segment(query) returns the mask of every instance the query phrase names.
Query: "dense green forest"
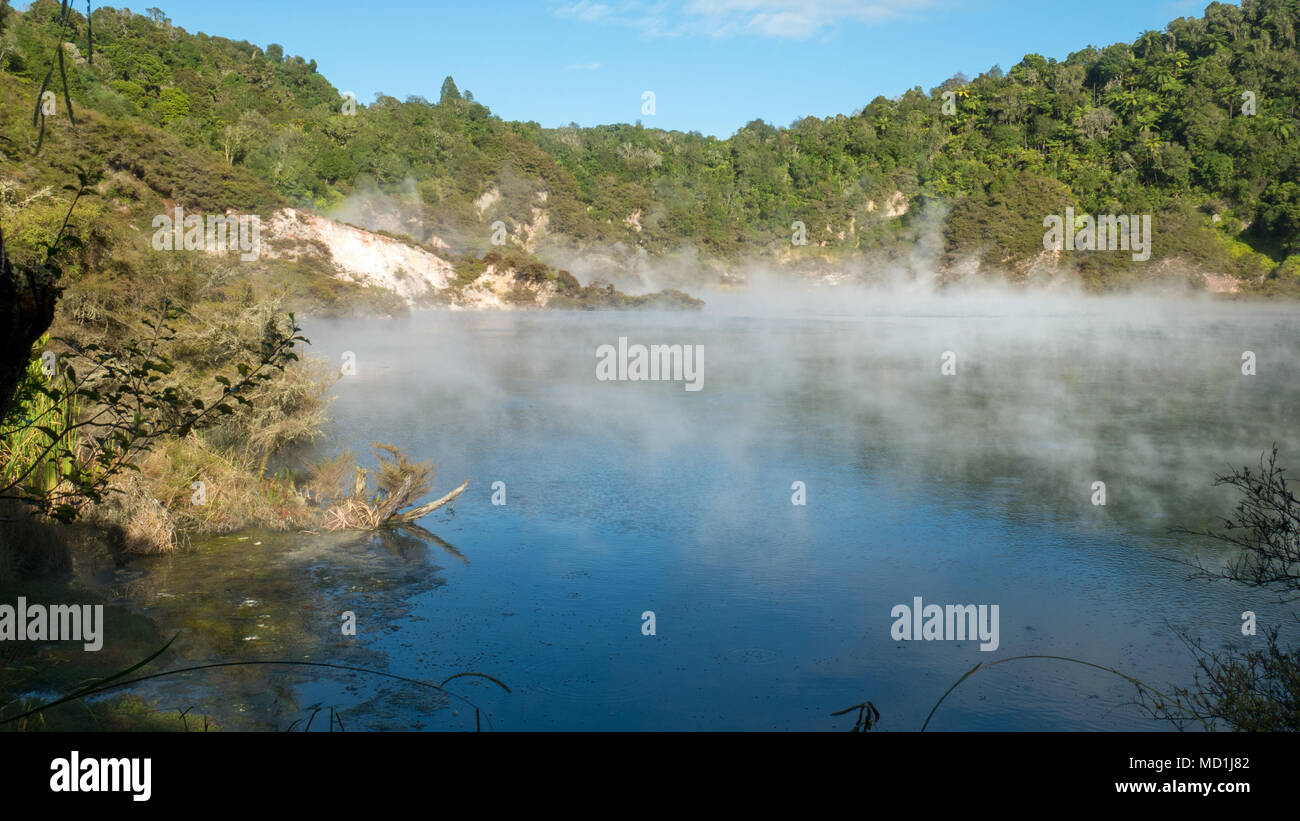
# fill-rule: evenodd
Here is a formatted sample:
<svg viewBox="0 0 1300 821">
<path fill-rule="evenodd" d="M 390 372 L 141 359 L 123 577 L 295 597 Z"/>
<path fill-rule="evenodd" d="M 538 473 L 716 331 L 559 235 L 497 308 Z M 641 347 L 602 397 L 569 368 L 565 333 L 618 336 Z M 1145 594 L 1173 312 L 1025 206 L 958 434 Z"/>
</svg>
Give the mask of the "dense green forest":
<svg viewBox="0 0 1300 821">
<path fill-rule="evenodd" d="M 852 253 L 906 254 L 925 227 L 941 222 L 945 264 L 972 256 L 1012 269 L 1042 252 L 1043 218 L 1071 206 L 1080 214 L 1154 214 L 1154 258 L 1239 277 L 1266 290 L 1285 287 L 1300 275 L 1300 51 L 1300 0 L 1246 0 L 1240 6 L 1218 3 L 1129 43 L 1082 48 L 1061 61 L 1032 53 L 1005 72 L 996 66 L 970 80 L 960 74 L 928 92 L 916 87 L 896 100 L 877 96 L 851 115 L 803 119 L 781 128 L 756 119 L 727 139 L 628 125 L 544 129 L 536 123 L 503 121 L 448 77 L 437 101 L 381 95 L 347 115 L 348 103 L 308 58 L 176 28 L 158 8 L 140 15 L 99 7 L 88 20 L 75 12 L 61 35 L 56 0 L 38 0 L 0 34 L 0 70 L 38 84 L 52 66 L 58 39 L 66 38 L 71 99 L 116 121 L 159 126 L 184 146 L 213 153 L 222 164 L 248 170 L 270 193 L 226 198 L 266 210 L 278 199 L 326 212 L 360 190 L 404 191 L 424 209 L 421 224 L 462 253 L 487 251 L 491 220 L 527 223 L 542 191 L 551 234 L 582 248 L 620 243 L 656 254 L 690 247 L 707 259 L 730 260 L 765 254 L 841 259 Z M 1088 282 L 1107 288 L 1145 275 L 1126 254 L 1093 254 L 1077 263 Z M 808 247 L 791 249 L 791 226 L 797 219 L 807 226 Z M 474 202 L 494 187 L 502 196 L 481 214 Z M 905 197 L 906 214 L 885 206 Z"/>
</svg>

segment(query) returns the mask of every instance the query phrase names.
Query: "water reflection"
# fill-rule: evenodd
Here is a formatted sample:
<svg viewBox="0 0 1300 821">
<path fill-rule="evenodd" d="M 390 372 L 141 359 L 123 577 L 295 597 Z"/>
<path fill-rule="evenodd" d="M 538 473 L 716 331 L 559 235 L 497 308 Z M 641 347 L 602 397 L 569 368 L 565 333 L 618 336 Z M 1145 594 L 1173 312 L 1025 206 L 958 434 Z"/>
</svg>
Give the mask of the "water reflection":
<svg viewBox="0 0 1300 821">
<path fill-rule="evenodd" d="M 363 448 L 376 431 L 417 458 L 473 479 L 454 520 L 372 534 L 253 533 L 202 542 L 185 554 L 146 560 L 78 559 L 77 580 L 146 625 L 132 653 L 178 630 L 177 660 L 290 658 L 356 664 L 429 681 L 473 669 L 507 681 L 511 695 L 463 678 L 455 687 L 510 729 L 843 729 L 831 713 L 871 699 L 882 729 L 917 729 L 940 694 L 975 664 L 996 655 L 1052 654 L 1086 658 L 1160 685 L 1188 684 L 1195 666 L 1173 631 L 1183 626 L 1214 645 L 1239 641 L 1240 612 L 1253 609 L 1265 625 L 1285 618 L 1242 589 L 1194 580 L 1166 558 L 1222 560 L 1209 544 L 1169 536 L 1171 526 L 1209 527 L 1231 501 L 1212 479 L 1276 444 L 1299 465 L 1300 321 L 1281 310 L 1244 305 L 1172 307 L 1110 303 L 1099 306 L 981 305 L 978 310 L 808 318 L 691 315 L 416 315 L 407 320 L 315 322 L 308 330 L 319 356 L 357 352 L 358 375 L 340 382 L 329 451 Z M 202 705 L 228 726 L 276 727 L 338 709 L 348 728 L 460 728 L 474 717 L 442 697 L 353 675 L 245 668 L 156 683 L 145 694 L 168 709 Z M 978 675 L 953 695 L 931 725 L 935 729 L 1158 729 L 1132 708 L 1132 689 L 1103 672 L 1026 662 Z M 689 393 L 672 384 L 596 381 L 596 348 L 619 338 L 705 346 L 704 391 Z M 1002 638 L 998 654 L 982 654 L 974 642 L 893 642 L 891 607 L 919 595 L 929 602 L 999 604 Z M 493 505 L 486 489 L 499 479 L 509 487 L 509 504 Z M 1244 349 L 1259 354 L 1258 376 L 1239 372 Z M 358 636 L 340 634 L 342 611 L 358 615 Z M 658 634 L 641 634 L 641 613 L 656 612 Z M 944 351 L 958 355 L 954 377 L 939 372 Z M 807 505 L 790 503 L 794 481 L 806 483 Z M 1107 483 L 1106 505 L 1092 504 L 1095 481 Z"/>
<path fill-rule="evenodd" d="M 87 680 L 119 670 L 153 653 L 173 635 L 178 636 L 167 654 L 149 667 L 149 673 L 196 664 L 235 661 L 317 660 L 385 670 L 390 661 L 375 639 L 410 614 L 409 598 L 446 584 L 433 551 L 466 559 L 455 547 L 421 527 L 407 532 L 332 534 L 256 532 L 202 541 L 175 555 L 124 559 L 109 549 L 84 549 L 74 554 L 71 584 L 110 603 L 105 654 L 70 654 L 63 647 L 28 648 L 29 676 L 5 683 L 10 692 L 65 692 Z M 187 711 L 223 728 L 285 727 L 304 706 L 303 691 L 328 691 L 331 706 L 353 727 L 366 727 L 372 719 L 400 728 L 391 718 L 403 712 L 394 705 L 421 703 L 421 716 L 447 706 L 441 694 L 400 692 L 408 688 L 356 673 L 341 674 L 306 669 L 288 670 L 269 665 L 206 670 L 158 679 L 130 689 L 153 708 L 180 715 Z M 340 616 L 345 611 L 354 612 L 358 626 L 355 637 L 343 635 Z"/>
</svg>

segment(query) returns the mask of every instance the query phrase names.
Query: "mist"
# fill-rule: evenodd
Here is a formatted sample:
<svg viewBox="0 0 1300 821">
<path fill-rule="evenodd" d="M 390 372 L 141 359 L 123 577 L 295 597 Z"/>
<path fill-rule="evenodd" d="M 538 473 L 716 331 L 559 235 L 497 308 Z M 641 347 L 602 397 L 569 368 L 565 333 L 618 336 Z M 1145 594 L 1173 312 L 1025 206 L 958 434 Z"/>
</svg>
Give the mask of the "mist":
<svg viewBox="0 0 1300 821">
<path fill-rule="evenodd" d="M 423 312 L 395 322 L 313 322 L 309 329 L 319 352 L 335 361 L 343 349 L 358 354 L 358 385 L 370 416 L 393 417 L 400 428 L 433 415 L 459 435 L 411 443 L 421 456 L 472 463 L 474 446 L 495 437 L 568 437 L 585 448 L 629 453 L 649 467 L 674 454 L 706 448 L 724 456 L 729 474 L 740 478 L 783 468 L 798 479 L 792 453 L 803 447 L 831 448 L 845 461 L 888 473 L 899 488 L 940 480 L 986 494 L 991 484 L 1012 482 L 1015 492 L 998 494 L 1006 508 L 1035 507 L 1063 519 L 1107 520 L 1144 530 L 1165 528 L 1181 513 L 1203 522 L 1207 504 L 1221 510 L 1224 498 L 1210 487 L 1216 474 L 1255 461 L 1276 442 L 1285 455 L 1298 452 L 1292 412 L 1298 392 L 1296 319 L 1285 308 L 1153 295 L 1092 297 L 1062 285 L 1033 290 L 987 285 L 936 291 L 928 288 L 828 287 L 753 276 L 748 287 L 711 292 L 700 314 L 458 314 Z M 685 395 L 680 384 L 597 380 L 598 349 L 623 337 L 631 344 L 702 346 L 702 391 Z M 1089 502 L 1093 481 L 1105 481 L 1109 497 L 1104 509 Z M 1241 373 L 1247 350 L 1258 360 L 1255 376 Z M 955 373 L 942 373 L 947 353 Z"/>
</svg>

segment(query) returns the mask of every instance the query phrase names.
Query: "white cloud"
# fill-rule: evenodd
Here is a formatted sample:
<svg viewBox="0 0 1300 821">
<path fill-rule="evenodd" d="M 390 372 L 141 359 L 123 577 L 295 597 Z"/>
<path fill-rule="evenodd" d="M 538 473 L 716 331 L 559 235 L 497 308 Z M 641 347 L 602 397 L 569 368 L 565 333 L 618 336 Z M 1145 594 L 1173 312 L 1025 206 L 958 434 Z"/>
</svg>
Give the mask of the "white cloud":
<svg viewBox="0 0 1300 821">
<path fill-rule="evenodd" d="M 611 18 L 611 8 L 605 4 L 588 0 L 580 0 L 578 2 L 565 5 L 556 10 L 556 16 L 563 18 L 579 20 L 583 22 L 597 22 Z"/>
<path fill-rule="evenodd" d="M 871 24 L 898 17 L 933 4 L 937 0 L 657 0 L 623 0 L 612 5 L 580 0 L 558 8 L 555 13 L 562 18 L 634 27 L 651 36 L 701 35 L 715 37 L 754 36 L 804 40 L 845 23 Z"/>
</svg>

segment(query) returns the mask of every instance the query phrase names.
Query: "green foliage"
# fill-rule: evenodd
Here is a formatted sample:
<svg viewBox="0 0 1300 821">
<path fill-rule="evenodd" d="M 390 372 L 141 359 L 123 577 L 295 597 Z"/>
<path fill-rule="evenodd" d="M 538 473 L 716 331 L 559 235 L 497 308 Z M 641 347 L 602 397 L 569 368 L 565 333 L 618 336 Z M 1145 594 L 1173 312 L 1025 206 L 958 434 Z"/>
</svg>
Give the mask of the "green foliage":
<svg viewBox="0 0 1300 821">
<path fill-rule="evenodd" d="M 66 372 L 47 374 L 43 372 L 40 352 L 50 340 L 46 334 L 37 342 L 36 350 L 16 391 L 9 421 L 0 425 L 0 485 L 12 486 L 19 495 L 31 498 L 49 498 L 64 480 L 74 478 L 77 459 L 75 429 L 79 416 L 79 398 L 69 390 L 70 383 Z"/>
<path fill-rule="evenodd" d="M 948 260 L 979 250 L 989 261 L 1023 257 L 1041 250 L 1042 218 L 1072 205 L 1080 213 L 1165 213 L 1221 204 L 1223 215 L 1252 228 L 1240 238 L 1276 261 L 1300 250 L 1300 54 L 1296 41 L 1297 0 L 1246 0 L 1241 7 L 1211 5 L 1202 18 L 1181 18 L 1130 43 L 1078 51 L 1062 61 L 1030 54 L 1005 74 L 996 67 L 972 79 L 958 76 L 927 93 L 916 88 L 895 99 L 876 98 L 854 115 L 801 119 L 785 128 L 754 120 L 726 140 L 630 125 L 548 129 L 499 119 L 445 78 L 437 106 L 415 96 L 404 102 L 383 95 L 351 117 L 342 114 L 340 93 L 303 58 L 218 37 L 188 34 L 161 17 L 94 11 L 97 59 L 68 73 L 69 94 L 124 118 L 165 125 L 181 144 L 221 152 L 227 166 L 248 171 L 291 202 L 311 207 L 369 188 L 394 189 L 413 181 L 421 194 L 424 224 L 461 254 L 485 252 L 488 222 L 529 223 L 537 206 L 546 209 L 551 232 L 579 243 L 619 243 L 660 254 L 687 245 L 721 258 L 787 251 L 791 222 L 805 223 L 810 244 L 839 255 L 882 249 L 905 250 L 916 238 L 910 215 L 931 199 L 954 204 L 943 232 Z M 9 21 L 28 63 L 22 74 L 37 78 L 51 71 L 59 31 L 82 32 L 85 20 L 73 10 L 62 30 L 60 4 L 42 0 Z M 233 174 L 205 186 L 203 173 L 169 175 L 155 171 L 149 185 L 186 197 L 217 198 L 221 188 L 253 187 Z M 111 161 L 129 166 L 155 154 L 128 130 L 119 151 L 106 139 L 100 147 Z M 1122 254 L 1088 261 L 1101 282 L 1134 276 Z M 896 191 L 910 208 L 903 218 L 884 216 Z M 494 188 L 502 197 L 480 214 L 474 202 Z M 1217 230 L 1201 221 L 1189 228 L 1208 240 Z M 1255 112 L 1246 111 L 1245 92 L 1253 94 Z"/>
<path fill-rule="evenodd" d="M 1031 257 L 1043 251 L 1043 220 L 1046 215 L 1064 213 L 1064 205 L 1073 205 L 1073 196 L 1068 187 L 1056 180 L 1031 171 L 1023 170 L 1006 174 L 990 183 L 986 192 L 968 197 L 955 206 L 947 224 L 947 238 L 951 247 L 977 249 L 983 246 L 996 263 L 1004 263 L 1016 258 Z"/>
<path fill-rule="evenodd" d="M 440 104 L 446 104 L 450 102 L 458 101 L 462 99 L 461 95 L 452 77 L 448 76 L 444 81 L 441 88 L 440 99 Z"/>
<path fill-rule="evenodd" d="M 487 271 L 487 260 L 479 260 L 472 257 L 467 257 L 457 261 L 455 266 L 456 276 L 452 283 L 452 287 L 462 288 L 471 284 Z"/>
<path fill-rule="evenodd" d="M 178 119 L 190 115 L 190 101 L 188 96 L 181 90 L 174 88 L 169 88 L 162 91 L 157 108 L 160 121 L 164 126 Z"/>
<path fill-rule="evenodd" d="M 1288 257 L 1278 268 L 1275 273 L 1277 277 L 1285 281 L 1300 284 L 1300 254 Z"/>
<path fill-rule="evenodd" d="M 167 355 L 177 337 L 171 323 L 186 313 L 166 300 L 140 322 L 147 330 L 142 336 L 126 340 L 115 350 L 99 344 L 62 339 L 61 387 L 48 387 L 41 381 L 29 387 L 36 392 L 13 409 L 3 424 L 2 440 L 24 446 L 11 452 L 0 485 L 0 499 L 17 499 L 36 506 L 45 514 L 67 521 L 77 517 L 81 503 L 102 500 L 113 479 L 124 471 L 137 469 L 135 459 L 159 442 L 216 425 L 240 406 L 252 406 L 249 396 L 283 371 L 287 363 L 299 359 L 292 349 L 304 340 L 290 313 L 287 326 L 271 320 L 264 329 L 259 351 L 214 376 L 215 389 L 202 390 L 176 377 L 177 363 Z M 30 481 L 39 472 L 66 482 Z M 59 467 L 50 474 L 51 461 Z"/>
</svg>

